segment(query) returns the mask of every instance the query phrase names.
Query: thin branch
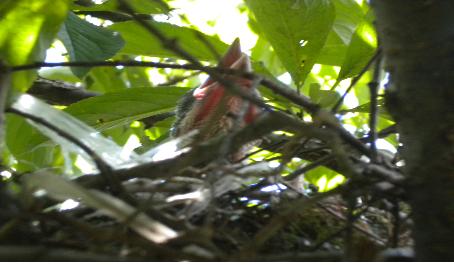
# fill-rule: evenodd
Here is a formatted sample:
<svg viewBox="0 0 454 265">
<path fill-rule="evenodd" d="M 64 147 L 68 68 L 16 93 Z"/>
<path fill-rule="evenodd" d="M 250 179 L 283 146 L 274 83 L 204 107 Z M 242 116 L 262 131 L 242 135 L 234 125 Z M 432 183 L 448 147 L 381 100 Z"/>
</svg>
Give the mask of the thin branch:
<svg viewBox="0 0 454 265">
<path fill-rule="evenodd" d="M 302 168 L 298 169 L 294 171 L 290 174 L 283 178 L 287 181 L 292 180 L 305 173 L 320 166 L 324 165 L 334 160 L 335 159 L 334 155 L 328 155 L 321 158 Z"/>
<path fill-rule="evenodd" d="M 123 13 L 108 11 L 89 11 L 82 10 L 78 11 L 73 11 L 75 14 L 80 15 L 88 15 L 94 17 L 100 18 L 105 20 L 109 20 L 113 22 L 121 22 L 128 21 L 132 20 L 131 16 L 128 15 Z M 148 14 L 138 14 L 142 19 L 146 20 L 151 18 L 152 17 Z"/>
<path fill-rule="evenodd" d="M 176 64 L 156 62 L 150 62 L 130 60 L 120 61 L 115 60 L 111 61 L 84 61 L 62 62 L 58 62 L 54 63 L 48 62 L 39 62 L 11 67 L 12 72 L 21 71 L 35 69 L 45 67 L 115 67 L 119 66 L 132 67 L 144 67 L 167 68 L 173 69 L 196 70 L 200 70 L 200 66 L 192 64 Z"/>
</svg>

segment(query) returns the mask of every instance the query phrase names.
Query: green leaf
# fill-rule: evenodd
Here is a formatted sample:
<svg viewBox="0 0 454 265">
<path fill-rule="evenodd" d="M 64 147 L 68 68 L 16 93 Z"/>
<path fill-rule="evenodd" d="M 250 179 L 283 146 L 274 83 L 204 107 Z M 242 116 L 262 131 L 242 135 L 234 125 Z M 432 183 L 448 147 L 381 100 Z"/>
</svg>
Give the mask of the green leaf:
<svg viewBox="0 0 454 265">
<path fill-rule="evenodd" d="M 124 71 L 125 72 L 131 87 L 147 87 L 151 86 L 151 85 L 147 71 L 148 69 L 144 67 L 131 67 L 129 68 L 125 68 Z"/>
<path fill-rule="evenodd" d="M 22 172 L 34 170 L 51 165 L 55 157 L 52 151 L 55 149 L 55 145 L 51 143 L 46 143 L 46 138 L 23 119 L 15 115 L 9 114 L 6 117 L 6 124 L 5 139 L 7 147 L 17 162 L 14 166 L 19 172 Z"/>
<path fill-rule="evenodd" d="M 119 92 L 109 93 L 99 96 L 86 99 L 71 105 L 65 109 L 66 112 L 80 119 L 89 125 L 94 127 L 99 130 L 103 130 L 130 123 L 130 122 L 161 113 L 171 111 L 175 108 L 176 103 L 183 94 L 190 89 L 174 87 L 158 87 L 154 88 L 143 88 L 127 89 Z"/>
<path fill-rule="evenodd" d="M 345 181 L 345 177 L 334 171 L 323 166 L 316 168 L 309 171 L 309 172 L 305 173 L 305 179 L 311 183 L 317 186 L 319 191 L 321 192 L 325 192 L 332 189 L 341 184 Z"/>
<path fill-rule="evenodd" d="M 340 96 L 336 91 L 328 90 L 322 90 L 319 84 L 318 83 L 314 83 L 310 85 L 309 90 L 309 95 L 313 102 L 319 104 L 323 107 L 327 107 L 331 106 L 337 102 L 340 98 Z"/>
<path fill-rule="evenodd" d="M 72 12 L 70 12 L 63 26 L 58 34 L 60 39 L 65 46 L 69 54 L 70 61 L 103 61 L 112 57 L 124 46 L 124 42 L 119 34 L 109 29 L 94 25 L 80 18 Z M 71 68 L 73 73 L 80 78 L 86 75 L 90 68 L 84 68 L 78 67 L 76 68 Z"/>
<path fill-rule="evenodd" d="M 259 37 L 251 53 L 251 57 L 264 63 L 272 74 L 274 76 L 278 76 L 286 72 L 285 70 L 276 54 L 272 49 L 268 41 L 261 37 Z"/>
<path fill-rule="evenodd" d="M 228 45 L 224 43 L 216 37 L 203 34 L 196 30 L 167 23 L 155 22 L 148 22 L 150 23 L 169 38 L 175 39 L 182 48 L 196 58 L 202 60 L 217 61 L 217 57 L 206 43 L 207 42 L 215 49 L 217 54 L 222 54 L 228 49 Z M 119 32 L 126 42 L 126 44 L 121 51 L 122 53 L 136 55 L 143 55 L 168 58 L 182 58 L 169 50 L 163 47 L 162 43 L 158 40 L 148 31 L 133 21 L 114 23 L 110 28 L 111 29 Z"/>
<path fill-rule="evenodd" d="M 163 13 L 167 14 L 170 10 L 169 6 L 163 1 L 145 0 L 147 1 L 141 0 L 128 0 L 128 4 L 132 7 L 135 12 L 145 14 L 163 14 Z M 84 11 L 118 11 L 118 0 L 108 0 L 101 4 L 94 5 L 86 7 L 78 5 L 74 5 L 73 9 Z"/>
<path fill-rule="evenodd" d="M 336 15 L 332 29 L 329 34 L 325 45 L 320 53 L 317 63 L 331 65 L 341 65 L 346 54 L 348 45 L 349 45 L 354 32 L 358 26 L 364 20 L 364 14 L 361 8 L 355 0 L 331 0 L 335 7 Z"/>
<path fill-rule="evenodd" d="M 270 42 L 283 65 L 287 68 L 297 86 L 301 86 L 307 76 L 315 63 L 326 41 L 333 24 L 335 16 L 335 12 L 333 4 L 328 0 L 307 0 L 303 1 L 297 0 L 246 0 L 246 3 L 254 14 L 258 24 L 266 39 Z"/>
<path fill-rule="evenodd" d="M 104 137 L 97 131 L 65 112 L 57 109 L 29 95 L 26 94 L 17 96 L 14 102 L 12 103 L 11 108 L 23 113 L 40 118 L 45 117 L 45 121 L 55 127 L 59 131 L 64 132 L 71 137 L 78 140 L 86 146 L 90 147 L 97 155 L 114 168 L 120 167 L 131 160 L 131 157 L 125 157 L 122 153 L 122 148 L 117 145 L 111 140 Z M 31 122 L 31 125 L 40 131 L 44 135 L 61 145 L 65 150 L 74 152 L 83 155 L 87 155 L 81 149 L 65 137 L 62 136 L 52 128 L 49 128 L 41 123 Z M 31 151 L 42 144 L 45 144 L 45 139 L 40 135 L 35 135 L 28 140 L 36 146 L 29 145 Z M 13 133 L 10 137 L 16 137 Z M 89 160 L 91 158 L 85 157 Z"/>
<path fill-rule="evenodd" d="M 371 13 L 368 15 L 369 19 L 364 20 L 364 21 L 356 30 L 349 46 L 347 52 L 346 56 L 342 64 L 341 70 L 338 77 L 338 81 L 355 76 L 364 68 L 367 63 L 373 56 L 377 47 L 377 38 L 376 33 L 374 27 L 371 22 Z"/>
<path fill-rule="evenodd" d="M 124 71 L 111 67 L 98 67 L 100 68 L 95 68 L 91 70 L 85 79 L 87 84 L 87 88 L 92 91 L 97 91 L 105 93 L 119 91 L 123 90 L 127 88 L 126 84 L 121 77 L 122 71 Z"/>
<path fill-rule="evenodd" d="M 53 41 L 56 33 L 66 16 L 69 5 L 69 0 L 9 0 L 0 2 L 0 59 L 13 66 L 21 65 L 44 60 L 47 49 Z M 13 87 L 18 90 L 23 91 L 27 90 L 36 76 L 36 70 L 18 72 L 13 74 Z"/>
</svg>

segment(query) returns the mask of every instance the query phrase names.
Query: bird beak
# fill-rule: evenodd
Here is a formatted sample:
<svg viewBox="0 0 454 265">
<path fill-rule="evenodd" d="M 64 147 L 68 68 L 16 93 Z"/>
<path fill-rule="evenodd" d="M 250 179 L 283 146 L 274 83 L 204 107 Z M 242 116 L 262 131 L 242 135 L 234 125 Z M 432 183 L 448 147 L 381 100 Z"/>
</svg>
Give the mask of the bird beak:
<svg viewBox="0 0 454 265">
<path fill-rule="evenodd" d="M 239 39 L 237 37 L 234 42 L 233 42 L 224 56 L 218 64 L 219 67 L 228 68 L 246 71 L 251 71 L 251 66 L 250 61 L 248 56 L 242 53 Z M 200 100 L 204 98 L 208 91 L 216 87 L 221 85 L 216 82 L 212 78 L 208 78 L 202 85 L 194 90 L 193 95 L 196 100 Z"/>
</svg>

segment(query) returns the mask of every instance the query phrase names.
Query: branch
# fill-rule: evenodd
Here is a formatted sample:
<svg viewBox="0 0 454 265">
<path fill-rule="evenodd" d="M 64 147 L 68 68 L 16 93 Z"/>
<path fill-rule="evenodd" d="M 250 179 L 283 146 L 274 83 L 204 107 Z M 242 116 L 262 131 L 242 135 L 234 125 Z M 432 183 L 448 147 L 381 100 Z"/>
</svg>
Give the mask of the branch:
<svg viewBox="0 0 454 265">
<path fill-rule="evenodd" d="M 42 99 L 51 104 L 60 105 L 69 105 L 90 97 L 96 96 L 100 95 L 95 92 L 88 91 L 82 88 L 66 82 L 50 80 L 42 78 L 38 78 L 33 84 L 31 88 L 26 92 L 29 94 Z"/>
</svg>

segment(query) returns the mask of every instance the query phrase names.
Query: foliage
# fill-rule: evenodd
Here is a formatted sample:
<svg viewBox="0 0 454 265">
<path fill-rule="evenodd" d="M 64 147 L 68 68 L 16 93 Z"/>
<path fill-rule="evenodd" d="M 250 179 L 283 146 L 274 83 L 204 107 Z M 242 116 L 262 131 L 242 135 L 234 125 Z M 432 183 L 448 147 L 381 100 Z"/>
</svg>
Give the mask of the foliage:
<svg viewBox="0 0 454 265">
<path fill-rule="evenodd" d="M 254 71 L 280 88 L 273 90 L 263 82 L 259 88 L 270 111 L 285 113 L 302 124 L 292 127 L 280 120 L 266 135 L 253 135 L 266 140 L 250 154 L 247 164 L 226 165 L 217 158 L 223 154 L 218 140 L 192 149 L 187 158 L 177 155 L 188 150 L 177 147 L 188 139 L 168 139 L 177 100 L 206 77 L 205 69 L 194 67 L 193 58 L 202 65 L 214 65 L 234 39 L 207 33 L 176 8 L 182 0 L 136 0 L 132 1 L 110 0 L 96 4 L 89 1 L 8 0 L 0 2 L 0 58 L 12 75 L 12 82 L 1 86 L 9 91 L 5 126 L 0 128 L 6 133 L 1 162 L 3 180 L 0 188 L 2 201 L 10 203 L 12 207 L 0 209 L 0 240 L 15 245 L 31 233 L 31 243 L 50 247 L 53 243 L 97 254 L 87 256 L 88 260 L 157 260 L 212 260 L 233 259 L 258 260 L 258 253 L 266 253 L 263 248 L 278 248 L 270 254 L 280 254 L 279 244 L 272 241 L 286 242 L 285 251 L 312 251 L 320 248 L 330 252 L 327 259 L 339 259 L 334 253 L 349 244 L 342 241 L 330 241 L 330 236 L 355 227 L 354 237 L 381 249 L 389 246 L 390 208 L 377 207 L 387 189 L 371 194 L 352 190 L 357 185 L 369 185 L 367 189 L 376 190 L 377 176 L 369 172 L 371 183 L 353 184 L 361 177 L 352 168 L 367 171 L 369 164 L 360 157 L 369 140 L 370 120 L 376 114 L 377 147 L 398 174 L 395 157 L 398 144 L 394 131 L 388 128 L 395 123 L 382 107 L 382 88 L 378 92 L 378 112 L 372 112 L 369 82 L 374 81 L 374 65 L 368 64 L 377 52 L 377 41 L 372 15 L 365 1 L 343 0 L 249 0 L 232 7 L 238 15 L 248 17 L 238 32 L 257 39 L 250 51 Z M 338 195 L 334 201 L 321 201 L 315 210 L 309 210 L 313 200 L 331 192 L 351 199 L 362 197 L 362 202 L 347 204 Z M 37 79 L 37 74 L 50 80 L 51 88 L 41 93 L 24 94 Z M 69 63 L 71 71 L 63 64 L 32 64 L 55 56 L 60 51 L 59 58 Z M 57 103 L 60 93 L 65 97 L 81 96 L 68 106 Z M 82 202 L 74 209 L 64 210 L 54 202 Z M 141 64 L 146 62 L 193 66 L 187 69 Z M 173 151 L 176 160 L 156 157 L 159 150 Z M 372 213 L 383 212 L 383 220 L 375 222 Z M 58 260 L 81 260 L 70 255 L 54 258 Z M 81 238 L 89 238 L 106 246 L 83 242 Z M 118 62 L 114 65 L 99 67 L 96 62 Z M 204 27 L 216 27 L 216 21 L 206 20 Z M 149 23 L 164 39 L 142 24 Z M 17 212 L 28 212 L 26 217 L 14 217 Z M 132 8 L 139 15 L 132 17 L 127 8 Z M 46 192 L 46 197 L 35 194 L 40 189 Z M 183 216 L 193 229 L 184 226 Z M 351 258 L 372 259 L 373 255 Z M 309 106 L 321 106 L 321 113 Z M 178 47 L 191 56 L 186 56 L 174 47 Z M 344 219 L 350 212 L 350 220 L 345 224 Z M 81 244 L 75 248 L 70 241 Z M 333 225 L 326 229 L 324 222 Z M 309 128 L 307 132 L 296 128 Z"/>
</svg>

